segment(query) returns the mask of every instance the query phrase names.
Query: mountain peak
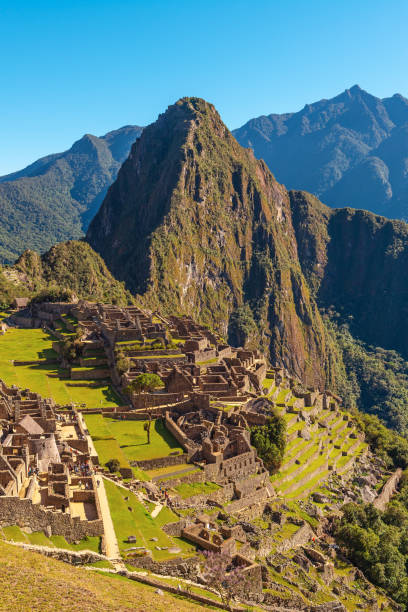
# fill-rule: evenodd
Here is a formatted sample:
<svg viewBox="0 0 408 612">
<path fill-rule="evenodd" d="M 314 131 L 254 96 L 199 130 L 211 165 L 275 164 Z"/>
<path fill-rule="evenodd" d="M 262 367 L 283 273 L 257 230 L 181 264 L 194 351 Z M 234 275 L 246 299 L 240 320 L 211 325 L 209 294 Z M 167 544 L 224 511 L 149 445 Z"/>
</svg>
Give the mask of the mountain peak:
<svg viewBox="0 0 408 612">
<path fill-rule="evenodd" d="M 296 241 L 290 219 L 290 201 L 285 188 L 278 184 L 265 165 L 237 143 L 222 121 L 214 106 L 201 98 L 184 97 L 169 107 L 138 139 L 88 230 L 87 240 L 102 256 L 112 273 L 138 295 L 141 301 L 168 314 L 178 312 L 196 316 L 203 322 L 234 338 L 235 343 L 242 346 L 242 334 L 236 328 L 233 312 L 245 304 L 262 318 L 258 332 L 255 324 L 248 326 L 258 335 L 263 348 L 307 380 L 322 384 L 321 371 L 316 365 L 327 351 L 322 321 L 308 293 L 297 262 Z M 280 297 L 284 294 L 293 302 L 295 294 L 302 304 L 302 310 L 294 309 L 289 321 L 283 313 L 287 306 Z M 316 321 L 317 334 L 312 330 L 311 321 Z M 272 329 L 279 329 L 279 338 L 272 334 Z M 308 361 L 307 357 L 311 352 L 316 358 Z"/>
<path fill-rule="evenodd" d="M 308 105 L 298 112 L 289 115 L 283 114 L 253 119 L 233 133 L 242 146 L 251 146 L 256 157 L 264 159 L 279 181 L 294 189 L 303 189 L 314 194 L 334 207 L 349 205 L 358 208 L 366 208 L 376 213 L 408 219 L 408 206 L 406 197 L 407 181 L 405 172 L 406 154 L 401 144 L 406 137 L 402 126 L 408 123 L 408 101 L 399 94 L 389 98 L 381 99 L 362 89 L 357 83 L 353 86 L 331 99 L 324 99 Z M 398 141 L 399 154 L 393 156 L 391 149 Z M 391 139 L 390 147 L 381 146 Z"/>
</svg>

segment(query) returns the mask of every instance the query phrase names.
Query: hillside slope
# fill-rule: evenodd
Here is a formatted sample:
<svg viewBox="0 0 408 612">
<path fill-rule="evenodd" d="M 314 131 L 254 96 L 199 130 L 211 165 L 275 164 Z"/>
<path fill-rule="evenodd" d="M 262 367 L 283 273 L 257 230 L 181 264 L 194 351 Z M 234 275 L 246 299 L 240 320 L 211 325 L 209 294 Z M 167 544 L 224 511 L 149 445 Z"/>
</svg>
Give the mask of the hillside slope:
<svg viewBox="0 0 408 612">
<path fill-rule="evenodd" d="M 100 137 L 86 134 L 66 152 L 45 157 L 35 162 L 23 170 L 0 178 L 0 261 L 11 264 L 26 247 L 43 252 L 57 242 L 82 236 L 103 199 L 108 187 L 116 177 L 120 165 L 128 155 L 131 145 L 140 135 L 142 128 L 135 126 L 127 126 Z"/>
<path fill-rule="evenodd" d="M 332 306 L 338 312 L 352 318 L 352 327 L 364 341 L 390 349 L 395 349 L 408 358 L 408 322 L 406 316 L 406 307 L 408 292 L 408 280 L 406 274 L 408 262 L 408 225 L 401 221 L 393 221 L 364 211 L 347 208 L 332 210 L 305 192 L 290 192 L 293 222 L 299 251 L 299 257 L 303 271 L 318 300 L 319 306 L 326 309 Z"/>
<path fill-rule="evenodd" d="M 407 175 L 408 153 L 408 100 L 397 94 L 390 98 L 380 99 L 355 86 L 333 98 L 306 105 L 300 112 L 277 115 L 273 114 L 252 119 L 233 133 L 242 146 L 253 148 L 255 155 L 265 161 L 281 182 L 291 189 L 304 189 L 316 195 L 328 204 L 335 207 L 346 206 L 365 209 L 393 218 L 408 219 L 408 188 Z"/>
<path fill-rule="evenodd" d="M 6 302 L 17 296 L 26 295 L 33 297 L 38 293 L 50 291 L 68 290 L 79 298 L 124 305 L 132 303 L 133 299 L 130 293 L 126 291 L 122 283 L 114 279 L 101 258 L 85 241 L 69 241 L 56 245 L 43 255 L 39 255 L 37 252 L 28 250 L 23 253 L 12 268 L 4 268 L 2 276 L 7 278 L 7 283 L 0 283 L 0 290 L 4 291 L 3 301 Z"/>
<path fill-rule="evenodd" d="M 19 612 L 27 610 L 64 611 L 80 610 L 86 612 L 141 610 L 173 611 L 180 610 L 203 610 L 202 606 L 196 605 L 186 600 L 179 600 L 167 594 L 157 595 L 152 588 L 115 576 L 114 577 L 73 567 L 65 563 L 0 542 L 0 583 L 2 594 L 2 610 L 13 609 Z"/>
<path fill-rule="evenodd" d="M 198 98 L 184 98 L 171 107 L 153 124 L 146 128 L 133 147 L 88 231 L 87 240 L 100 253 L 115 276 L 125 281 L 130 290 L 143 296 L 145 302 L 166 312 L 183 312 L 200 318 L 240 344 L 248 328 L 253 329 L 253 341 L 269 351 L 273 360 L 284 364 L 310 384 L 323 386 L 334 358 L 320 314 L 307 286 L 299 264 L 288 193 L 275 179 L 263 163 L 256 161 L 252 154 L 240 147 L 223 123 L 213 106 Z"/>
</svg>

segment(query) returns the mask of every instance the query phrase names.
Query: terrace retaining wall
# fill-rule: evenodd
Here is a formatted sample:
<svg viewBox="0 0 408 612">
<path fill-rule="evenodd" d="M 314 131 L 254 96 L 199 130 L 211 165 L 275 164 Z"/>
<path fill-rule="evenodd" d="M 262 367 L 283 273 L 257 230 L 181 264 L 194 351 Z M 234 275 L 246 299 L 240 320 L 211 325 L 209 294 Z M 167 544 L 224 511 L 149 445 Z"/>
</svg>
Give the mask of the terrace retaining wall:
<svg viewBox="0 0 408 612">
<path fill-rule="evenodd" d="M 148 470 L 157 469 L 164 467 L 173 466 L 179 465 L 187 462 L 187 457 L 188 457 L 186 453 L 175 455 L 170 455 L 166 457 L 162 457 L 154 459 L 137 461 L 131 461 L 130 464 L 131 466 L 138 467 L 144 470 Z"/>
<path fill-rule="evenodd" d="M 19 527 L 28 527 L 34 531 L 42 531 L 46 533 L 50 531 L 52 535 L 62 535 L 70 542 L 80 540 L 87 536 L 99 536 L 103 535 L 103 524 L 102 519 L 98 519 L 91 521 L 86 521 L 82 520 L 78 517 L 72 517 L 68 514 L 47 510 L 28 499 L 20 499 L 13 497 L 0 497 L 0 526 L 4 527 L 18 524 Z"/>
</svg>

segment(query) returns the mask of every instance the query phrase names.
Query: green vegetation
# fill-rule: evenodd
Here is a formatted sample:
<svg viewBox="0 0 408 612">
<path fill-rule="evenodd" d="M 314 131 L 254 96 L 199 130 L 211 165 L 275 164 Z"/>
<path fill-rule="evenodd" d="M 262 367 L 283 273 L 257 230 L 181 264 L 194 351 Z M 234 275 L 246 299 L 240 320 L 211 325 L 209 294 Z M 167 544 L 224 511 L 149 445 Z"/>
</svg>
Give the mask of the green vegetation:
<svg viewBox="0 0 408 612">
<path fill-rule="evenodd" d="M 342 519 L 338 519 L 335 531 L 336 538 L 354 564 L 363 570 L 368 579 L 376 585 L 384 589 L 394 600 L 403 605 L 404 609 L 408 609 L 408 512 L 407 508 L 408 494 L 407 480 L 398 499 L 389 504 L 384 512 L 379 511 L 372 505 L 359 505 L 351 503 L 344 506 Z"/>
<path fill-rule="evenodd" d="M 209 494 L 221 488 L 216 483 L 210 482 L 203 482 L 201 483 L 182 483 L 173 487 L 182 498 L 187 498 L 196 495 L 205 494 Z"/>
<path fill-rule="evenodd" d="M 120 467 L 121 467 L 120 464 L 119 460 L 115 458 L 113 458 L 106 462 L 106 466 L 112 474 L 113 473 L 118 472 Z"/>
<path fill-rule="evenodd" d="M 150 392 L 156 389 L 164 386 L 162 381 L 160 377 L 153 373 L 142 373 L 135 377 L 135 379 L 130 383 L 126 389 L 128 393 L 134 392 L 137 393 L 146 392 Z"/>
<path fill-rule="evenodd" d="M 51 287 L 42 290 L 33 297 L 30 301 L 31 304 L 53 302 L 71 302 L 73 299 L 73 294 L 70 290 L 57 287 Z"/>
<path fill-rule="evenodd" d="M 404 360 L 396 351 L 371 346 L 353 337 L 348 324 L 335 321 L 340 319 L 339 315 L 331 313 L 331 319 L 325 319 L 340 348 L 344 364 L 344 374 L 338 378 L 338 389 L 347 405 L 378 416 L 385 421 L 388 426 L 404 435 L 408 435 L 408 361 Z"/>
<path fill-rule="evenodd" d="M 74 293 L 77 297 L 114 304 L 125 305 L 133 303 L 133 298 L 125 289 L 123 284 L 115 280 L 98 254 L 97 255 L 86 242 L 78 241 L 70 241 L 57 244 L 40 257 L 37 253 L 30 251 L 24 252 L 15 264 L 13 269 L 24 279 L 26 287 L 35 294 L 33 299 L 58 299 L 59 295 Z"/>
<path fill-rule="evenodd" d="M 187 611 L 201 611 L 203 606 L 192 603 L 185 599 L 176 598 L 165 592 L 162 596 L 155 593 L 155 589 L 127 579 L 95 571 L 86 571 L 0 541 L 0 585 L 2 601 L 1 606 L 6 610 L 40 610 L 44 612 L 72 612 L 72 610 L 83 610 L 89 612 L 121 612 L 127 610 L 154 610 L 158 612 L 178 612 L 181 608 Z"/>
<path fill-rule="evenodd" d="M 257 450 L 258 455 L 263 461 L 266 468 L 272 474 L 276 472 L 282 464 L 286 443 L 286 421 L 275 411 L 265 425 L 260 425 L 251 427 L 251 443 Z"/>
<path fill-rule="evenodd" d="M 254 318 L 253 313 L 248 303 L 246 303 L 233 311 L 230 316 L 228 333 L 230 341 L 236 346 L 251 346 L 255 347 L 259 346 L 259 331 Z"/>
<path fill-rule="evenodd" d="M 86 424 L 86 425 L 91 436 L 96 450 L 98 454 L 100 464 L 105 465 L 114 458 L 119 462 L 120 467 L 125 468 L 131 468 L 128 459 L 119 445 L 117 440 L 113 436 L 108 426 L 108 420 L 104 418 L 101 414 L 83 414 Z"/>
<path fill-rule="evenodd" d="M 383 458 L 389 467 L 397 467 L 408 468 L 408 440 L 399 435 L 393 431 L 384 426 L 377 416 L 359 413 L 356 418 L 358 424 L 365 434 L 366 440 L 375 454 Z"/>
<path fill-rule="evenodd" d="M 0 378 L 10 385 L 15 384 L 21 388 L 29 388 L 45 397 L 52 397 L 58 404 L 65 405 L 70 403 L 85 404 L 90 407 L 118 406 L 120 401 L 109 384 L 103 381 L 94 382 L 77 380 L 73 381 L 59 378 L 58 364 L 42 363 L 21 366 L 13 365 L 12 361 L 33 361 L 56 358 L 56 354 L 51 345 L 55 339 L 48 333 L 40 329 L 17 329 L 11 328 L 4 335 L 0 336 Z"/>
<path fill-rule="evenodd" d="M 191 470 L 196 468 L 193 464 L 183 463 L 182 464 L 172 465 L 167 466 L 146 471 L 150 478 L 152 478 L 160 476 L 164 476 L 169 473 L 185 470 Z"/>
<path fill-rule="evenodd" d="M 97 414 L 83 415 L 98 454 L 101 453 L 100 460 L 102 464 L 113 458 L 117 458 L 123 466 L 130 461 L 144 460 L 167 456 L 174 451 L 183 451 L 173 436 L 166 428 L 161 419 L 152 420 L 150 444 L 147 444 L 143 421 L 114 419 Z"/>
<path fill-rule="evenodd" d="M 27 168 L 5 178 L 0 184 L 0 205 L 2 212 L 2 218 L 0 222 L 0 261 L 11 263 L 27 248 L 43 252 L 56 243 L 73 238 L 79 239 L 85 232 L 90 221 L 99 207 L 106 190 L 116 177 L 118 169 L 129 153 L 130 147 L 142 130 L 136 126 L 128 126 L 113 133 L 107 134 L 107 138 L 87 135 L 77 141 L 69 151 L 38 160 Z"/>
<path fill-rule="evenodd" d="M 29 295 L 29 291 L 22 285 L 17 281 L 12 283 L 6 276 L 3 270 L 0 265 L 0 309 L 8 309 L 12 304 L 14 297 L 25 297 Z"/>
<path fill-rule="evenodd" d="M 166 547 L 170 548 L 176 546 L 181 549 L 181 556 L 189 556 L 195 552 L 195 547 L 179 538 L 169 536 L 160 528 L 167 523 L 177 521 L 178 517 L 165 506 L 154 520 L 150 514 L 153 504 L 149 504 L 149 510 L 146 509 L 133 493 L 123 489 L 112 482 L 105 480 L 105 486 L 112 518 L 120 550 L 126 557 L 126 549 L 133 546 L 127 542 L 128 535 L 135 535 L 137 539 L 136 546 L 144 546 L 152 551 L 153 559 L 160 560 L 176 557 L 167 550 L 157 550 L 155 546 Z M 150 540 L 157 537 L 157 542 Z"/>
<path fill-rule="evenodd" d="M 48 537 L 42 532 L 25 533 L 16 525 L 12 526 L 0 528 L 0 535 L 6 540 L 50 547 L 63 548 L 63 549 L 75 551 L 88 550 L 95 552 L 101 552 L 101 537 L 87 537 L 74 544 L 69 542 L 62 536 L 55 535 Z"/>
</svg>

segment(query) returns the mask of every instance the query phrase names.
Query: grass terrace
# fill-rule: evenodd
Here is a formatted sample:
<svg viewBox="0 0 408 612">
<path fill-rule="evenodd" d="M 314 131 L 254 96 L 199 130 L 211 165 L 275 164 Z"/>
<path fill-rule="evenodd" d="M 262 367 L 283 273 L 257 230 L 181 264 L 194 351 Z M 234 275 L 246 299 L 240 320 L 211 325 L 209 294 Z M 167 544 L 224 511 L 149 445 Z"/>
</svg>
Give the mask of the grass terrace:
<svg viewBox="0 0 408 612">
<path fill-rule="evenodd" d="M 76 544 L 71 544 L 62 536 L 55 535 L 55 536 L 48 537 L 42 532 L 25 533 L 16 525 L 12 526 L 0 528 L 0 537 L 6 540 L 25 543 L 28 544 L 60 548 L 68 550 L 77 551 L 87 550 L 101 553 L 101 537 L 89 537 L 85 538 Z"/>
<path fill-rule="evenodd" d="M 150 433 L 151 442 L 147 445 L 147 435 L 143 428 L 145 421 L 121 420 L 103 416 L 99 414 L 83 415 L 94 443 L 102 465 L 112 458 L 117 458 L 124 468 L 123 456 L 126 462 L 159 458 L 167 456 L 176 451 L 182 454 L 183 450 L 173 436 L 166 428 L 161 419 L 152 421 Z M 117 454 L 110 454 L 115 450 Z M 177 471 L 176 465 L 173 471 Z"/>
<path fill-rule="evenodd" d="M 177 612 L 181 609 L 187 612 L 203 610 L 203 606 L 194 603 L 185 598 L 176 597 L 164 592 L 162 596 L 155 593 L 156 589 L 122 577 L 97 571 L 86 571 L 0 541 L 0 575 L 1 605 L 4 610 L 24 611 L 29 610 L 41 610 L 41 612 L 70 612 L 75 609 L 90 612 L 136 610 L 155 610 L 155 612 Z"/>
<path fill-rule="evenodd" d="M 220 489 L 221 487 L 215 483 L 211 482 L 204 482 L 202 483 L 182 483 L 174 487 L 174 490 L 183 498 L 188 498 L 196 495 L 205 494 L 209 494 Z"/>
<path fill-rule="evenodd" d="M 71 403 L 84 404 L 88 407 L 99 407 L 118 406 L 121 402 L 114 392 L 111 386 L 105 381 L 98 382 L 77 380 L 73 381 L 60 378 L 60 372 L 57 365 L 44 363 L 44 359 L 55 359 L 57 356 L 51 345 L 56 339 L 50 334 L 40 329 L 19 329 L 11 328 L 4 335 L 0 336 L 0 377 L 9 385 L 14 384 L 22 388 L 29 388 L 45 397 L 51 397 L 58 403 L 63 405 Z M 40 361 L 33 365 L 17 366 L 13 365 L 13 360 L 20 361 Z"/>
<path fill-rule="evenodd" d="M 105 487 L 115 531 L 121 553 L 126 556 L 126 549 L 136 545 L 127 543 L 128 535 L 135 535 L 137 540 L 136 546 L 143 546 L 151 550 L 154 560 L 163 560 L 180 556 L 187 557 L 195 554 L 195 547 L 181 538 L 169 536 L 161 529 L 165 524 L 180 520 L 173 512 L 164 506 L 158 516 L 154 520 L 150 514 L 155 505 L 149 504 L 143 505 L 134 494 L 118 486 L 112 482 L 105 480 Z M 166 550 L 157 550 L 156 546 L 169 548 L 176 547 L 181 549 L 181 553 L 174 554 Z M 152 538 L 157 538 L 157 541 L 152 541 Z"/>
</svg>

